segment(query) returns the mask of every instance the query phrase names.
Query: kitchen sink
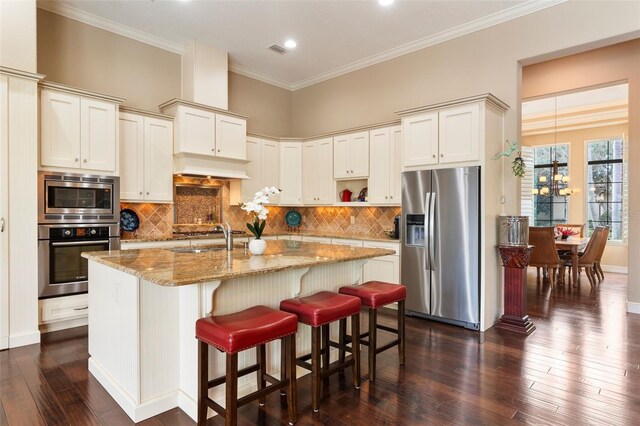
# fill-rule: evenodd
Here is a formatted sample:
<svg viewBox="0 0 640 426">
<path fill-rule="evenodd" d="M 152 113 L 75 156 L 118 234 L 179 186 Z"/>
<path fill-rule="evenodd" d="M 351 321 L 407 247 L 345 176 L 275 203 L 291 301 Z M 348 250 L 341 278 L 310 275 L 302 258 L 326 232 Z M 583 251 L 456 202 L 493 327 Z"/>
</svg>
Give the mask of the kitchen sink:
<svg viewBox="0 0 640 426">
<path fill-rule="evenodd" d="M 170 248 L 169 250 L 175 253 L 201 253 L 215 251 L 221 251 L 226 249 L 226 247 L 221 246 L 209 247 L 180 247 Z"/>
</svg>

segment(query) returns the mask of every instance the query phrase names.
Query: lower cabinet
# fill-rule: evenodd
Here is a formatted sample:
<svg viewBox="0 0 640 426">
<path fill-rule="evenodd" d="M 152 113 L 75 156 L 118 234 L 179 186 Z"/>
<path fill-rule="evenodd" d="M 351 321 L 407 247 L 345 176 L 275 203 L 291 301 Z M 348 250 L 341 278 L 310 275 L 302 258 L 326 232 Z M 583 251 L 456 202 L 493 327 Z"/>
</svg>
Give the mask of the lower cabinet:
<svg viewBox="0 0 640 426">
<path fill-rule="evenodd" d="M 88 303 L 88 294 L 75 295 L 39 300 L 39 324 L 43 331 L 53 331 L 82 325 L 86 325 L 89 310 Z"/>
<path fill-rule="evenodd" d="M 396 251 L 396 255 L 391 255 L 370 259 L 363 268 L 363 281 L 382 281 L 396 284 L 400 284 L 400 255 L 399 257 L 400 243 L 394 243 L 365 241 L 363 245 L 366 248 L 378 248 L 391 249 Z"/>
</svg>

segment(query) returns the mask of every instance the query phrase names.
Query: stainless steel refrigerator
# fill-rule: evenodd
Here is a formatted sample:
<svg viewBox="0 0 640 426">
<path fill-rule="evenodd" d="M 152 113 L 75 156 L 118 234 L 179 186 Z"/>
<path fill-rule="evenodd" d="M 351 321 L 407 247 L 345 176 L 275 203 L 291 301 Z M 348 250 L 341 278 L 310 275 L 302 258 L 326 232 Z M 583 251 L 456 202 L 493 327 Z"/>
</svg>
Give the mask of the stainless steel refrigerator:
<svg viewBox="0 0 640 426">
<path fill-rule="evenodd" d="M 402 224 L 401 281 L 407 288 L 406 308 L 409 314 L 452 323 L 473 329 L 479 329 L 480 293 L 480 213 L 480 167 L 459 168 L 402 172 Z"/>
</svg>

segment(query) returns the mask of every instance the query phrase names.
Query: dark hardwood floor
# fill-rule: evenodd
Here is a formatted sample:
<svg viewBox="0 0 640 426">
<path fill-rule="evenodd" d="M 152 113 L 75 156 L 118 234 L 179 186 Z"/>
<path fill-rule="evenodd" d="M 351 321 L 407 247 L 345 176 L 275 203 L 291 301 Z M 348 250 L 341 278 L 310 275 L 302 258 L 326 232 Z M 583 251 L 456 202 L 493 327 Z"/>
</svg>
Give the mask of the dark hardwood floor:
<svg viewBox="0 0 640 426">
<path fill-rule="evenodd" d="M 536 283 L 535 274 L 529 274 L 528 292 L 529 310 L 537 329 L 530 337 L 524 337 L 492 329 L 482 335 L 460 328 L 414 318 L 407 318 L 407 362 L 404 368 L 397 367 L 397 352 L 393 349 L 379 355 L 377 378 L 374 385 L 365 380 L 359 392 L 352 388 L 351 374 L 332 378 L 321 402 L 321 412 L 314 414 L 311 409 L 309 375 L 299 379 L 299 424 L 354 425 L 389 424 L 485 424 L 498 425 L 516 423 L 559 425 L 594 424 L 638 424 L 640 417 L 640 315 L 626 314 L 627 276 L 607 273 L 605 281 L 592 291 L 583 273 L 581 289 L 566 287 L 551 290 L 547 284 Z M 100 425 L 124 425 L 133 424 L 101 386 L 87 371 L 87 329 L 83 327 L 43 335 L 41 344 L 0 352 L 0 425 Z M 240 424 L 286 425 L 286 407 L 278 395 L 271 395 L 261 410 L 256 403 L 240 408 Z M 190 425 L 194 423 L 180 409 L 174 409 L 141 423 L 145 425 Z M 366 377 L 366 347 L 362 347 L 363 377 Z M 393 323 L 393 315 L 379 315 L 382 320 Z M 209 421 L 212 425 L 224 424 L 219 417 Z"/>
</svg>

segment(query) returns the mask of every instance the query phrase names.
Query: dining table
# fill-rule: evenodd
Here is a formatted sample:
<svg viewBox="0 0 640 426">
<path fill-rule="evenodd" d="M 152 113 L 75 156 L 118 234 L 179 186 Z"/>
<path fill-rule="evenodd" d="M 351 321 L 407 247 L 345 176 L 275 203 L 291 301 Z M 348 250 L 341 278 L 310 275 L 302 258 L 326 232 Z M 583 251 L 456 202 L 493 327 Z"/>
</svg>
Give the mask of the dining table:
<svg viewBox="0 0 640 426">
<path fill-rule="evenodd" d="M 579 268 L 578 266 L 578 261 L 579 253 L 583 252 L 588 243 L 589 239 L 588 237 L 583 238 L 579 237 L 570 237 L 566 239 L 556 239 L 555 241 L 556 249 L 559 251 L 568 251 L 571 253 L 572 265 L 571 271 L 572 273 L 572 282 L 575 286 L 577 284 Z"/>
</svg>

